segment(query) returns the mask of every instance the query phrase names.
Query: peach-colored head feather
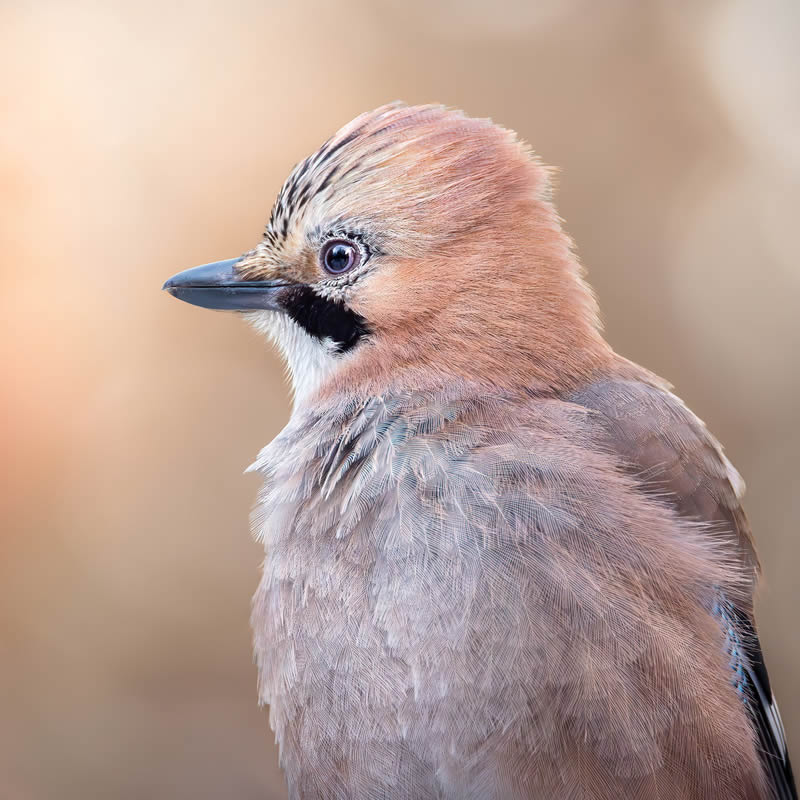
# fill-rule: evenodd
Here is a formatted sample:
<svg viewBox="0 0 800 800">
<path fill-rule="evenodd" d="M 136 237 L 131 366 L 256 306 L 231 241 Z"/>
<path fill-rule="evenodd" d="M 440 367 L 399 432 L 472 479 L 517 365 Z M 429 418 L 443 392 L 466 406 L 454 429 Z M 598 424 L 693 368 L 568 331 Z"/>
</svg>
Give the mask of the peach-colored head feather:
<svg viewBox="0 0 800 800">
<path fill-rule="evenodd" d="M 372 335 L 351 353 L 341 357 L 322 388 L 328 392 L 411 382 L 416 388 L 429 381 L 455 378 L 501 385 L 562 388 L 588 377 L 614 357 L 599 334 L 596 304 L 550 198 L 550 173 L 515 134 L 484 119 L 473 119 L 445 107 L 391 104 L 355 118 L 294 170 L 279 194 L 264 239 L 243 261 L 240 268 L 251 278 L 284 278 L 314 286 L 320 294 L 342 301 L 366 320 Z M 345 230 L 370 238 L 373 254 L 360 270 L 342 277 L 328 276 L 319 265 L 318 252 L 323 240 Z"/>
</svg>

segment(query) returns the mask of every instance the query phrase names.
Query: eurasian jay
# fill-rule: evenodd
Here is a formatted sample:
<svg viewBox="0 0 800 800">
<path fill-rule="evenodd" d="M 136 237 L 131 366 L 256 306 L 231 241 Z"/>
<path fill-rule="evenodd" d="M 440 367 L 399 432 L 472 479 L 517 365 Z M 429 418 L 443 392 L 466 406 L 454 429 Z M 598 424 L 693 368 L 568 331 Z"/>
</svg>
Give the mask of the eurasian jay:
<svg viewBox="0 0 800 800">
<path fill-rule="evenodd" d="M 286 427 L 252 465 L 266 479 L 254 516 L 254 532 L 267 549 L 252 614 L 260 698 L 269 708 L 292 798 L 604 799 L 797 798 L 784 736 L 754 628 L 753 597 L 759 566 L 741 500 L 744 483 L 704 425 L 658 377 L 615 353 L 600 334 L 596 304 L 551 200 L 549 173 L 511 131 L 442 107 L 393 104 L 357 117 L 294 169 L 279 193 L 263 239 L 245 256 L 180 272 L 164 285 L 171 294 L 197 306 L 240 311 L 284 352 L 294 391 L 294 410 Z"/>
</svg>

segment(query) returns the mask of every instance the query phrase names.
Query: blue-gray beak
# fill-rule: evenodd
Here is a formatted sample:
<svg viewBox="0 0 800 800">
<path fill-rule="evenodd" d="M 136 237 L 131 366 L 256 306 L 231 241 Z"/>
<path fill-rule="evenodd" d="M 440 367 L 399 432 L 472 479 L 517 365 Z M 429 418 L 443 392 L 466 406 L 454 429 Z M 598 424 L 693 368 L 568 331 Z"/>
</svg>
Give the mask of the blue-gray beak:
<svg viewBox="0 0 800 800">
<path fill-rule="evenodd" d="M 175 297 L 191 304 L 211 309 L 244 311 L 253 310 L 278 310 L 282 308 L 279 302 L 281 295 L 293 286 L 283 281 L 254 281 L 242 280 L 234 267 L 242 259 L 230 259 L 200 266 L 183 271 L 171 277 L 164 283 L 163 288 Z"/>
</svg>

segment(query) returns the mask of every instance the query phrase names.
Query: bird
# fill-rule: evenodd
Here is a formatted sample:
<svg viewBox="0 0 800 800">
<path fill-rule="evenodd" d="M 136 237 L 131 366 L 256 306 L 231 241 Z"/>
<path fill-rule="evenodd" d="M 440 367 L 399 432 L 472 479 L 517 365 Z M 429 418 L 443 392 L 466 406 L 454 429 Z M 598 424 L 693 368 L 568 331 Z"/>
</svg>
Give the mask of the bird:
<svg viewBox="0 0 800 800">
<path fill-rule="evenodd" d="M 267 705 L 291 798 L 478 800 L 656 798 L 797 799 L 785 737 L 756 632 L 753 599 L 761 569 L 741 501 L 745 485 L 714 437 L 662 378 L 616 353 L 602 335 L 596 300 L 553 202 L 553 173 L 515 132 L 448 107 L 397 103 L 357 116 L 293 169 L 280 190 L 262 239 L 243 256 L 184 270 L 163 285 L 171 295 L 200 307 L 238 312 L 282 351 L 294 396 L 289 422 L 250 467 L 265 479 L 253 513 L 253 531 L 266 553 L 251 617 L 260 702 Z"/>
</svg>

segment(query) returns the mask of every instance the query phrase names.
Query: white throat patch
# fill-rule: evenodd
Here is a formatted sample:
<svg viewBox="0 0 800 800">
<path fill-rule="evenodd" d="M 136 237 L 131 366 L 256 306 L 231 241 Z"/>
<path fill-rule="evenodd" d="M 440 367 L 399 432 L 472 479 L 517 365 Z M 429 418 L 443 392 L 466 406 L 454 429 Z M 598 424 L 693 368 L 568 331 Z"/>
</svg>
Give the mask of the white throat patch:
<svg viewBox="0 0 800 800">
<path fill-rule="evenodd" d="M 310 335 L 299 325 L 282 312 L 264 311 L 247 314 L 247 319 L 257 331 L 266 335 L 280 350 L 285 361 L 292 388 L 295 409 L 301 407 L 322 385 L 328 376 L 334 372 L 342 356 L 337 354 L 335 343 L 329 338 L 320 340 Z"/>
</svg>

